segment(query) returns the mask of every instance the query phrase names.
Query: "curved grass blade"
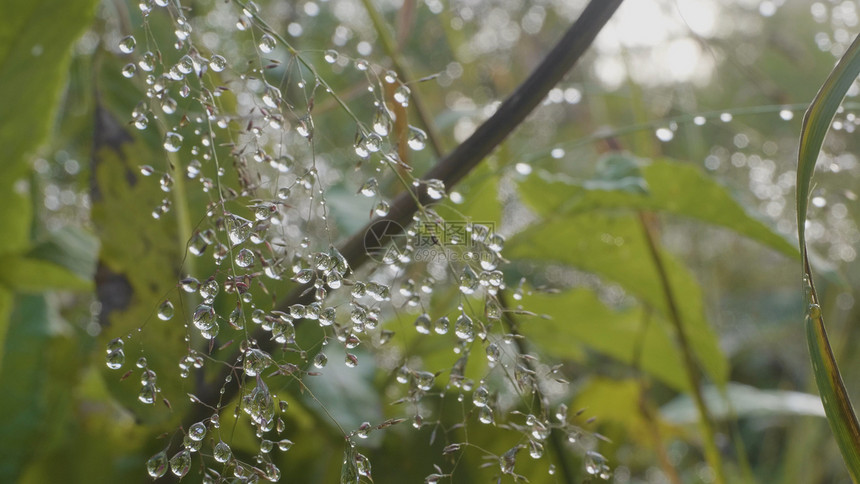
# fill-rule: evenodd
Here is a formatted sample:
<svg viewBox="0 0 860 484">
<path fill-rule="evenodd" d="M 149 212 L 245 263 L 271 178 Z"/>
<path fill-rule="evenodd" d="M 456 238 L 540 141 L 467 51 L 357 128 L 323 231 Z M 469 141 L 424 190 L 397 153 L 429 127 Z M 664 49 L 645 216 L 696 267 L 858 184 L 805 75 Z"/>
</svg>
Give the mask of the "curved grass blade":
<svg viewBox="0 0 860 484">
<path fill-rule="evenodd" d="M 860 36 L 858 36 L 834 68 L 805 113 L 800 134 L 796 190 L 798 234 L 802 257 L 804 288 L 808 306 L 805 323 L 810 354 L 815 377 L 828 420 L 853 481 L 860 482 L 860 426 L 846 390 L 827 336 L 817 294 L 814 285 L 806 247 L 805 226 L 811 181 L 816 161 L 824 139 L 834 116 L 846 93 L 860 72 Z"/>
</svg>

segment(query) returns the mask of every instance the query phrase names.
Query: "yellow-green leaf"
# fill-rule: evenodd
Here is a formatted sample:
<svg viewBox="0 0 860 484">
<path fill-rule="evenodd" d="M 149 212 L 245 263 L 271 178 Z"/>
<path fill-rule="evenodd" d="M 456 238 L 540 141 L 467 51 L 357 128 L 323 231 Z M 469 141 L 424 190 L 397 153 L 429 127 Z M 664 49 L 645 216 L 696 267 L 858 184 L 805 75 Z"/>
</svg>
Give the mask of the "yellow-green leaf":
<svg viewBox="0 0 860 484">
<path fill-rule="evenodd" d="M 805 321 L 807 338 L 814 374 L 828 420 L 853 480 L 860 483 L 860 427 L 829 342 L 815 287 L 806 247 L 805 230 L 810 189 L 816 161 L 823 142 L 832 120 L 847 91 L 860 73 L 860 36 L 858 36 L 831 72 L 804 115 L 799 145 L 796 189 L 798 232 L 808 309 Z"/>
</svg>

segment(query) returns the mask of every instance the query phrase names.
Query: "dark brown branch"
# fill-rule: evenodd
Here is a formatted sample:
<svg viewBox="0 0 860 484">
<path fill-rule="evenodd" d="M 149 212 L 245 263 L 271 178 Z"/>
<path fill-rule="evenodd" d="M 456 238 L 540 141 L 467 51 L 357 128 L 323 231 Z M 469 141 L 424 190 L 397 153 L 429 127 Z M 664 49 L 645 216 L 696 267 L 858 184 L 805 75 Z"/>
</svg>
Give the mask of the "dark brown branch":
<svg viewBox="0 0 860 484">
<path fill-rule="evenodd" d="M 498 110 L 450 154 L 438 162 L 422 179 L 439 179 L 449 189 L 458 183 L 513 132 L 545 97 L 548 93 L 577 62 L 618 7 L 623 0 L 591 0 L 580 16 L 528 78 L 500 106 Z M 413 192 L 404 192 L 393 201 L 388 215 L 373 220 L 347 240 L 339 249 L 354 270 L 360 267 L 369 259 L 364 242 L 367 233 L 380 230 L 381 225 L 387 225 L 386 238 L 395 235 L 390 229 L 408 226 L 419 207 L 434 202 L 427 194 L 426 188 L 422 185 Z M 226 371 L 197 392 L 197 397 L 204 402 L 230 402 L 238 392 L 238 382 L 228 385 L 223 395 L 218 394 L 224 380 L 230 371 Z M 277 305 L 280 310 L 295 304 L 307 304 L 313 301 L 313 290 L 310 285 L 297 286 Z M 212 411 L 201 406 L 199 411 L 193 411 L 185 422 L 189 424 L 207 418 Z M 272 351 L 274 346 L 265 333 L 259 329 L 254 335 L 263 350 Z M 379 224 L 379 222 L 393 222 L 393 224 Z"/>
</svg>

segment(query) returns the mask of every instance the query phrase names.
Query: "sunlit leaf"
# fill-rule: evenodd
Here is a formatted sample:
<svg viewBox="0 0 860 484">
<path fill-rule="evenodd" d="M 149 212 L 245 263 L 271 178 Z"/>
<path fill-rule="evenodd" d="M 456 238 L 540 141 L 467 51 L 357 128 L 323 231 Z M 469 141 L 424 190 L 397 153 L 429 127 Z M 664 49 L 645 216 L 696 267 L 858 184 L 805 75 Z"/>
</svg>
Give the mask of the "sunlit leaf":
<svg viewBox="0 0 860 484">
<path fill-rule="evenodd" d="M 640 222 L 634 216 L 585 213 L 556 219 L 552 224 L 544 224 L 512 239 L 508 244 L 506 254 L 510 259 L 522 259 L 545 263 L 556 262 L 599 275 L 605 279 L 616 283 L 650 307 L 664 320 L 669 320 L 670 314 L 666 295 L 660 287 L 658 270 L 650 254 Z M 693 351 L 707 374 L 717 382 L 725 382 L 728 374 L 728 364 L 720 349 L 716 336 L 705 319 L 701 290 L 694 276 L 678 261 L 668 253 L 662 252 L 661 256 L 678 310 Z M 575 310 L 568 314 L 577 314 Z"/>
<path fill-rule="evenodd" d="M 704 387 L 703 393 L 705 400 L 713 418 L 721 420 L 750 417 L 764 417 L 783 416 L 787 417 L 802 416 L 810 416 L 825 417 L 824 409 L 818 396 L 801 392 L 778 390 L 765 390 L 734 382 L 726 384 L 725 393 L 713 386 Z M 680 424 L 695 424 L 699 417 L 692 399 L 687 395 L 682 395 L 661 407 L 660 412 L 667 421 Z"/>
<path fill-rule="evenodd" d="M 791 257 L 797 257 L 798 252 L 795 246 L 751 214 L 732 196 L 727 188 L 692 164 L 663 159 L 652 161 L 634 159 L 628 155 L 613 154 L 601 161 L 601 167 L 593 179 L 577 180 L 562 174 L 550 174 L 544 171 L 537 172 L 519 183 L 520 192 L 528 204 L 545 217 L 599 210 L 640 210 L 660 212 L 687 217 L 729 229 Z"/>
</svg>

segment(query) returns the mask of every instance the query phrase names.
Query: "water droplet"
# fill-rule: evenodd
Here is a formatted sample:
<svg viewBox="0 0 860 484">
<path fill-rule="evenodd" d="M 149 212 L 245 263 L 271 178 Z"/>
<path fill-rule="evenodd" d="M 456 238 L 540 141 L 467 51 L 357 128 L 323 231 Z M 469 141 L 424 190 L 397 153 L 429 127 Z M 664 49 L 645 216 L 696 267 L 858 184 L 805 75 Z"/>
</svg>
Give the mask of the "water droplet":
<svg viewBox="0 0 860 484">
<path fill-rule="evenodd" d="M 427 137 L 425 132 L 420 129 L 410 125 L 409 128 L 407 143 L 410 148 L 416 151 L 419 151 L 424 149 L 426 145 L 426 141 Z"/>
<path fill-rule="evenodd" d="M 663 142 L 667 142 L 673 139 L 675 133 L 671 129 L 663 127 L 656 129 L 655 135 L 658 139 Z"/>
<path fill-rule="evenodd" d="M 314 130 L 314 127 L 312 119 L 309 115 L 306 115 L 301 117 L 296 125 L 296 132 L 301 136 L 308 139 L 312 138 Z"/>
<path fill-rule="evenodd" d="M 257 349 L 250 349 L 243 355 L 243 368 L 246 375 L 250 377 L 254 377 L 261 373 L 272 364 L 273 361 L 267 352 Z"/>
<path fill-rule="evenodd" d="M 494 423 L 493 411 L 489 406 L 479 407 L 478 415 L 478 419 L 481 423 L 489 425 Z"/>
<path fill-rule="evenodd" d="M 166 134 L 163 145 L 166 150 L 170 152 L 177 152 L 181 149 L 183 138 L 180 134 L 171 131 Z"/>
<path fill-rule="evenodd" d="M 136 66 L 136 65 L 132 63 L 128 63 L 122 68 L 121 72 L 124 78 L 129 78 L 133 77 L 136 72 L 137 67 Z"/>
<path fill-rule="evenodd" d="M 293 444 L 292 440 L 287 439 L 283 439 L 278 442 L 278 444 L 279 450 L 284 452 L 289 451 Z"/>
<path fill-rule="evenodd" d="M 383 217 L 389 214 L 390 210 L 390 204 L 386 201 L 382 200 L 377 203 L 374 208 L 374 213 L 378 216 Z"/>
<path fill-rule="evenodd" d="M 486 351 L 487 358 L 490 363 L 494 364 L 499 362 L 501 358 L 501 352 L 499 347 L 496 343 L 492 343 L 487 346 Z"/>
<path fill-rule="evenodd" d="M 324 59 L 327 63 L 332 64 L 336 62 L 339 56 L 338 52 L 334 50 L 327 50 L 324 54 Z"/>
<path fill-rule="evenodd" d="M 123 365 L 125 361 L 125 354 L 122 348 L 118 348 L 108 352 L 106 358 L 106 365 L 108 368 L 113 370 L 120 369 Z"/>
<path fill-rule="evenodd" d="M 238 253 L 235 258 L 235 262 L 237 266 L 244 268 L 250 267 L 254 263 L 255 257 L 252 251 L 246 248 L 242 248 Z"/>
<path fill-rule="evenodd" d="M 214 300 L 218 293 L 220 289 L 218 283 L 215 279 L 209 279 L 200 286 L 199 291 L 200 295 L 207 304 L 211 304 Z"/>
<path fill-rule="evenodd" d="M 382 139 L 380 135 L 374 132 L 375 133 L 369 133 L 365 141 L 365 147 L 368 152 L 373 153 L 377 152 L 381 149 L 382 145 Z"/>
<path fill-rule="evenodd" d="M 367 60 L 363 59 L 357 59 L 355 62 L 355 68 L 360 71 L 367 71 L 369 67 L 369 64 Z"/>
<path fill-rule="evenodd" d="M 821 310 L 820 305 L 819 305 L 815 303 L 810 303 L 807 309 L 807 315 L 811 318 L 816 319 L 820 317 L 821 315 Z"/>
<path fill-rule="evenodd" d="M 415 321 L 414 325 L 417 331 L 422 334 L 430 334 L 431 321 L 428 315 L 425 313 L 418 316 Z"/>
<path fill-rule="evenodd" d="M 282 94 L 280 90 L 276 87 L 271 85 L 267 85 L 262 98 L 263 103 L 270 108 L 274 109 L 278 108 L 282 100 Z"/>
<path fill-rule="evenodd" d="M 240 244 L 246 240 L 250 234 L 251 230 L 251 225 L 250 221 L 235 215 L 228 215 L 225 219 L 225 224 L 230 241 L 235 245 Z"/>
<path fill-rule="evenodd" d="M 475 337 L 473 320 L 469 316 L 464 313 L 461 313 L 456 322 L 454 328 L 456 336 L 462 340 L 467 341 L 472 341 Z"/>
<path fill-rule="evenodd" d="M 426 187 L 428 196 L 432 199 L 437 200 L 442 199 L 445 195 L 445 186 L 443 181 L 436 179 L 429 179 L 424 182 Z"/>
<path fill-rule="evenodd" d="M 357 358 L 354 354 L 348 353 L 347 354 L 345 358 L 345 362 L 346 366 L 352 368 L 356 367 L 358 363 L 358 359 Z"/>
<path fill-rule="evenodd" d="M 315 367 L 320 369 L 325 367 L 327 363 L 328 359 L 326 355 L 323 353 L 319 353 L 314 357 L 313 364 Z"/>
<path fill-rule="evenodd" d="M 598 475 L 606 464 L 606 460 L 605 457 L 598 453 L 593 451 L 587 451 L 585 458 L 585 468 L 587 473 L 591 475 Z"/>
<path fill-rule="evenodd" d="M 543 455 L 544 449 L 542 444 L 533 440 L 529 440 L 529 452 L 530 456 L 534 459 L 540 459 Z"/>
<path fill-rule="evenodd" d="M 228 444 L 220 440 L 214 447 L 213 452 L 213 456 L 216 461 L 220 463 L 224 463 L 230 460 L 232 455 L 232 451 Z"/>
<path fill-rule="evenodd" d="M 143 54 L 141 58 L 138 62 L 138 66 L 145 72 L 150 72 L 154 70 L 157 59 L 155 54 L 150 51 L 148 51 Z"/>
<path fill-rule="evenodd" d="M 379 186 L 376 177 L 370 177 L 361 187 L 359 192 L 366 197 L 373 197 L 377 195 Z"/>
<path fill-rule="evenodd" d="M 207 430 L 206 425 L 201 422 L 196 422 L 189 427 L 188 431 L 188 435 L 192 441 L 201 441 L 205 437 Z"/>
<path fill-rule="evenodd" d="M 429 391 L 432 387 L 435 381 L 435 375 L 432 373 L 424 371 L 414 372 L 414 381 L 416 386 L 421 390 L 425 391 Z"/>
<path fill-rule="evenodd" d="M 400 104 L 404 107 L 408 106 L 411 92 L 409 88 L 405 85 L 400 85 L 395 91 L 393 95 L 394 100 Z"/>
<path fill-rule="evenodd" d="M 449 319 L 443 316 L 434 322 L 434 331 L 438 334 L 443 335 L 448 333 L 449 329 Z"/>
<path fill-rule="evenodd" d="M 168 462 L 165 450 L 161 451 L 148 459 L 146 463 L 147 474 L 154 479 L 160 478 L 166 474 L 168 467 Z"/>
<path fill-rule="evenodd" d="M 160 186 L 162 191 L 166 192 L 170 192 L 172 188 L 174 181 L 172 177 L 166 172 L 160 179 Z"/>
<path fill-rule="evenodd" d="M 273 52 L 276 46 L 275 40 L 270 34 L 266 33 L 261 38 L 258 46 L 261 52 L 265 53 L 269 53 Z"/>
<path fill-rule="evenodd" d="M 136 44 L 136 39 L 132 36 L 126 36 L 120 40 L 118 46 L 120 51 L 124 54 L 129 54 L 133 52 L 135 48 Z"/>
<path fill-rule="evenodd" d="M 170 468 L 173 474 L 179 477 L 184 477 L 190 469 L 191 465 L 191 458 L 190 451 L 184 448 L 170 459 Z"/>
<path fill-rule="evenodd" d="M 215 72 L 221 72 L 225 70 L 227 66 L 227 61 L 223 56 L 215 54 L 211 58 L 209 64 L 210 68 Z"/>
<path fill-rule="evenodd" d="M 390 130 L 390 124 L 391 120 L 389 115 L 386 109 L 381 105 L 380 105 L 373 120 L 373 124 L 372 125 L 374 132 L 381 136 L 387 136 Z"/>
<path fill-rule="evenodd" d="M 201 330 L 209 330 L 215 323 L 215 316 L 216 318 L 215 310 L 210 306 L 201 303 L 196 309 L 192 317 L 192 321 L 195 326 L 196 327 Z"/>
<path fill-rule="evenodd" d="M 274 415 L 275 411 L 274 404 L 274 400 L 265 384 L 258 376 L 257 379 L 257 386 L 248 394 L 243 397 L 243 409 L 260 428 L 266 431 L 271 430 L 274 425 Z"/>
<path fill-rule="evenodd" d="M 483 383 L 478 386 L 473 393 L 473 397 L 472 401 L 475 406 L 481 408 L 487 406 L 490 398 L 490 393 L 486 386 Z"/>
<path fill-rule="evenodd" d="M 793 111 L 786 109 L 782 109 L 779 113 L 780 118 L 786 121 L 793 119 L 794 115 Z"/>
</svg>

